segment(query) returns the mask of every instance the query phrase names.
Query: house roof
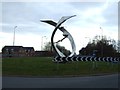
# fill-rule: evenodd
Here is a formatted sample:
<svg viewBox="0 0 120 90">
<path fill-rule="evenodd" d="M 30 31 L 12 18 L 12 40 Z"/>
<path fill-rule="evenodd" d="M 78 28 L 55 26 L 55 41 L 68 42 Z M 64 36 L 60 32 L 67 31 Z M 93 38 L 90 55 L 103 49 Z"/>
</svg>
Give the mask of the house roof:
<svg viewBox="0 0 120 90">
<path fill-rule="evenodd" d="M 35 48 L 32 47 L 22 47 L 25 49 L 30 49 L 28 50 L 33 49 Z"/>
<path fill-rule="evenodd" d="M 24 46 L 4 46 L 4 48 L 19 48 Z"/>
<path fill-rule="evenodd" d="M 10 49 L 18 50 L 24 46 L 4 46 L 2 49 L 2 50 L 7 49 L 11 50 Z"/>
<path fill-rule="evenodd" d="M 11 49 L 18 50 L 22 48 L 25 49 L 29 50 L 33 49 L 34 51 L 34 48 L 33 47 L 29 47 L 17 46 L 5 46 L 2 48 L 2 52 L 4 49 L 9 49 L 10 50 Z"/>
</svg>

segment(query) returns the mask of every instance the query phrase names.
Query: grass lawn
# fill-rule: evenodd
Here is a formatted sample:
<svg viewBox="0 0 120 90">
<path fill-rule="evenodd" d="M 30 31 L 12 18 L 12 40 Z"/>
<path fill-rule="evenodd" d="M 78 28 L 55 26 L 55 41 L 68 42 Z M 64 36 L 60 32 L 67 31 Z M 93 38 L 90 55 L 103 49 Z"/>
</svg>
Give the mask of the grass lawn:
<svg viewBox="0 0 120 90">
<path fill-rule="evenodd" d="M 81 62 L 83 61 L 76 62 L 70 62 L 63 64 L 59 63 L 61 64 L 54 63 L 52 62 L 52 58 L 50 57 L 21 57 L 19 58 L 3 58 L 2 61 L 2 72 L 3 76 L 6 75 L 12 75 L 29 76 L 54 76 L 58 75 L 56 76 L 71 75 L 90 75 L 94 74 L 109 73 L 117 73 L 118 71 L 118 64 L 106 62 L 97 62 L 97 67 L 95 68 L 94 69 L 93 62 Z"/>
</svg>

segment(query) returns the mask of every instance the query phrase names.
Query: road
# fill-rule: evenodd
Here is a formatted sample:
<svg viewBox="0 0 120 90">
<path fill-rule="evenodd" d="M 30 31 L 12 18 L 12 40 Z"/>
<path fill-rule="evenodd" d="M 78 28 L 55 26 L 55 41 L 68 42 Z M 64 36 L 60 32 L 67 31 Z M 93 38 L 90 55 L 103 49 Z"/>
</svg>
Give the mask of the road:
<svg viewBox="0 0 120 90">
<path fill-rule="evenodd" d="M 34 78 L 18 77 L 3 77 L 2 80 L 3 78 L 2 84 L 3 88 L 118 88 L 118 74 L 115 74 L 111 75 L 98 76 L 82 77 L 73 77 L 57 78 Z"/>
</svg>

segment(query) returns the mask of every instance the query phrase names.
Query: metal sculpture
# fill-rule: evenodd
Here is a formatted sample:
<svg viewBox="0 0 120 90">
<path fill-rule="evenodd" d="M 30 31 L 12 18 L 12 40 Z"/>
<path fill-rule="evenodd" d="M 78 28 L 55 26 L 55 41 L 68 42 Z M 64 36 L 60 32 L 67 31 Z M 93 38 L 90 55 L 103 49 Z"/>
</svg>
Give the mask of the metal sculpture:
<svg viewBox="0 0 120 90">
<path fill-rule="evenodd" d="M 75 15 L 71 16 L 65 16 L 61 18 L 58 22 L 58 23 L 55 22 L 51 20 L 41 20 L 41 22 L 44 22 L 49 24 L 55 27 L 55 28 L 52 34 L 51 39 L 51 43 L 54 50 L 57 54 L 57 55 L 54 59 L 53 61 L 56 62 L 61 62 L 76 61 L 98 61 L 113 62 L 118 62 L 119 60 L 119 58 L 117 57 L 102 57 L 88 56 L 76 56 L 76 47 L 72 36 L 64 27 L 60 27 L 62 23 L 63 23 L 67 20 L 71 18 L 77 16 Z M 71 44 L 72 49 L 72 53 L 70 55 L 66 56 L 62 53 L 64 52 L 62 52 L 57 48 L 57 44 L 58 42 L 62 42 L 65 38 L 68 38 Z M 59 40 L 56 42 L 54 42 L 54 37 L 57 30 L 58 29 L 63 32 L 63 34 L 64 38 L 60 40 Z"/>
<path fill-rule="evenodd" d="M 60 27 L 60 25 L 66 21 L 66 20 L 71 18 L 77 15 L 72 15 L 74 16 L 70 16 L 62 17 L 57 24 L 56 22 L 55 22 L 51 20 L 41 20 L 41 22 L 44 22 L 49 24 L 55 26 L 55 28 L 52 34 L 51 39 L 51 43 L 53 47 L 53 48 L 58 55 L 58 56 L 63 57 L 71 57 L 75 55 L 76 53 L 75 54 L 76 50 L 76 47 L 72 36 L 64 27 Z M 57 44 L 58 42 L 62 42 L 65 38 L 68 38 L 71 44 L 72 49 L 72 53 L 68 56 L 66 56 L 57 48 Z M 64 38 L 56 42 L 54 42 L 54 36 L 57 30 L 58 29 L 63 32 L 63 34 Z"/>
</svg>

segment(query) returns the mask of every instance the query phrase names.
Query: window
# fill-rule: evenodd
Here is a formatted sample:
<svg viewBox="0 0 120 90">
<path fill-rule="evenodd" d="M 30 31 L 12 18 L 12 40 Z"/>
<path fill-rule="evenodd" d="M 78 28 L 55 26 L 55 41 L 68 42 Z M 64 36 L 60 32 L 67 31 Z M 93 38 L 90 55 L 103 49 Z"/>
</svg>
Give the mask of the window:
<svg viewBox="0 0 120 90">
<path fill-rule="evenodd" d="M 8 52 L 8 49 L 6 49 L 6 52 Z"/>
<path fill-rule="evenodd" d="M 11 49 L 11 52 L 14 52 L 14 49 Z"/>
</svg>

